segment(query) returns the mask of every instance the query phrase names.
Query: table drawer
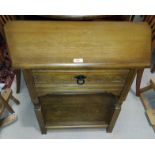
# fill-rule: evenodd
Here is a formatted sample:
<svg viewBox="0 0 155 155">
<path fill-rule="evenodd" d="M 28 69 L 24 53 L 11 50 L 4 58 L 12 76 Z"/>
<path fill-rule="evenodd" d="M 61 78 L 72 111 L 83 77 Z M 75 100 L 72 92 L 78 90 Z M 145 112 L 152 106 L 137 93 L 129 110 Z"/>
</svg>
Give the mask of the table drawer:
<svg viewBox="0 0 155 155">
<path fill-rule="evenodd" d="M 33 70 L 32 73 L 34 80 L 35 85 L 38 95 L 44 95 L 44 94 L 69 92 L 69 93 L 73 92 L 77 93 L 84 92 L 111 92 L 116 94 L 119 95 L 123 87 L 129 72 L 130 71 L 125 69 L 119 70 L 114 70 L 110 69 L 112 70 L 93 70 L 83 71 L 79 70 L 75 71 L 47 70 Z"/>
</svg>

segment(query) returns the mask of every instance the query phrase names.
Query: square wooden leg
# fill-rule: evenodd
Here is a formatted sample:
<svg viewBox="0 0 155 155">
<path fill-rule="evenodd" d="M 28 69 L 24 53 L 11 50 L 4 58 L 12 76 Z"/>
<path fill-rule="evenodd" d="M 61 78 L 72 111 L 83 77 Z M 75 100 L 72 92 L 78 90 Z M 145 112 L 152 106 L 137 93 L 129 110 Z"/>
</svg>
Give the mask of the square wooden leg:
<svg viewBox="0 0 155 155">
<path fill-rule="evenodd" d="M 119 106 L 116 106 L 115 110 L 112 117 L 111 121 L 108 127 L 107 128 L 107 132 L 110 133 L 111 133 L 114 127 L 116 121 L 119 115 L 121 108 L 121 106 L 117 105 Z"/>
<path fill-rule="evenodd" d="M 47 133 L 47 129 L 45 127 L 44 118 L 42 113 L 41 106 L 37 107 L 35 107 L 35 110 L 34 108 L 36 116 L 38 120 L 40 128 L 42 134 L 46 134 Z"/>
</svg>

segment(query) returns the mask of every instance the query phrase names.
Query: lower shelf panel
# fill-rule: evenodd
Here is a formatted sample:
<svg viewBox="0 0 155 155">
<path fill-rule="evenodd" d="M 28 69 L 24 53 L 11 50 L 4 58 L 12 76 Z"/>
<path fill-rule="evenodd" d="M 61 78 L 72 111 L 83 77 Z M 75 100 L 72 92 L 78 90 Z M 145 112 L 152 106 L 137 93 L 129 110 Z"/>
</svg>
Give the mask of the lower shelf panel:
<svg viewBox="0 0 155 155">
<path fill-rule="evenodd" d="M 117 98 L 113 95 L 105 93 L 101 93 L 103 94 L 86 94 L 66 95 L 49 95 L 41 97 L 40 98 L 41 105 L 46 127 L 47 128 L 64 128 L 95 127 L 101 127 L 106 128 L 110 122 L 114 111 L 116 102 L 117 102 Z"/>
</svg>

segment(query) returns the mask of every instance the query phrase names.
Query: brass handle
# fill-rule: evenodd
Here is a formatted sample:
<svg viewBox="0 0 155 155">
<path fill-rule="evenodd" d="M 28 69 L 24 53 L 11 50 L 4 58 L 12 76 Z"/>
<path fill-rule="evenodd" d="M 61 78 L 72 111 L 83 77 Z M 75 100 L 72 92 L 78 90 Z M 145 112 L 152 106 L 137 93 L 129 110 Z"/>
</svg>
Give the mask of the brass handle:
<svg viewBox="0 0 155 155">
<path fill-rule="evenodd" d="M 73 77 L 76 78 L 77 82 L 77 84 L 82 85 L 85 83 L 86 76 L 82 75 L 78 75 L 78 76 Z"/>
</svg>

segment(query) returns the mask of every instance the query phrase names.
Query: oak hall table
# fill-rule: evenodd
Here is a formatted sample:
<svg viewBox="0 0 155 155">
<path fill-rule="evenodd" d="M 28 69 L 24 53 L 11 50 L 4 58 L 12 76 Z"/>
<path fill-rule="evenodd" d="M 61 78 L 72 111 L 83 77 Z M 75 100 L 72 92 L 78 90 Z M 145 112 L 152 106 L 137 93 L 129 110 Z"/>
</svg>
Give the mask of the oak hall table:
<svg viewBox="0 0 155 155">
<path fill-rule="evenodd" d="M 125 100 L 137 71 L 150 66 L 151 52 L 151 32 L 149 26 L 145 23 L 118 22 L 88 21 L 51 21 L 13 21 L 7 23 L 5 26 L 5 32 L 13 68 L 24 70 L 23 71 L 29 92 L 40 127 L 42 133 L 46 133 L 47 129 L 52 128 L 89 127 L 102 127 L 107 129 L 107 132 L 111 132 L 119 114 L 123 101 Z"/>
</svg>

